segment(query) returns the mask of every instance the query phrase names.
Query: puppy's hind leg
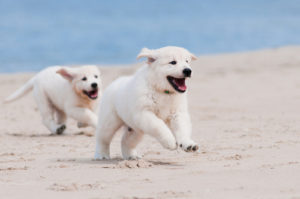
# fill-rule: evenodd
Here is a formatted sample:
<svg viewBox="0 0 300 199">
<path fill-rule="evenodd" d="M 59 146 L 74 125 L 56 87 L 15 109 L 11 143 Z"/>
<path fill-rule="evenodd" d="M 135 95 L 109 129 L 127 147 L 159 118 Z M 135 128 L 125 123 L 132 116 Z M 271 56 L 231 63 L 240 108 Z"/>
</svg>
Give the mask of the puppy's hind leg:
<svg viewBox="0 0 300 199">
<path fill-rule="evenodd" d="M 107 111 L 106 113 L 102 112 L 99 117 L 98 128 L 97 126 L 96 133 L 96 149 L 94 158 L 97 160 L 102 159 L 110 159 L 110 144 L 113 137 L 115 133 L 123 124 L 122 120 L 118 117 L 116 113 Z"/>
<path fill-rule="evenodd" d="M 143 134 L 144 133 L 135 131 L 129 127 L 126 126 L 124 136 L 123 134 L 122 141 L 122 155 L 124 159 L 138 159 L 140 158 L 137 153 L 136 149 L 135 149 L 136 147 L 142 139 L 143 138 Z"/>
<path fill-rule="evenodd" d="M 55 134 L 63 131 L 65 127 L 64 126 L 62 131 L 61 129 L 62 125 L 57 124 L 54 117 L 55 109 L 51 102 L 50 102 L 48 98 L 44 92 L 38 88 L 35 88 L 34 90 L 35 98 L 37 102 L 39 108 L 43 121 L 44 125 L 49 129 L 52 134 Z"/>
<path fill-rule="evenodd" d="M 56 133 L 58 134 L 62 134 L 66 128 L 66 123 L 65 125 L 66 119 L 67 118 L 65 113 L 64 112 L 59 110 L 56 108 L 55 107 L 56 119 L 57 123 L 61 126 L 57 129 Z"/>
</svg>

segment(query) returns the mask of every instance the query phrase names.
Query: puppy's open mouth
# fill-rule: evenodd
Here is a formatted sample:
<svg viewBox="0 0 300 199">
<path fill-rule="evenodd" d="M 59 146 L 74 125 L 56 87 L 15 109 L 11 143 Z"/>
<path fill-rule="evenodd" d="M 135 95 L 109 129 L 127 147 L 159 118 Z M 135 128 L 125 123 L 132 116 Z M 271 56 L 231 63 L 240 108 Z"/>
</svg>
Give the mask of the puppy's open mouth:
<svg viewBox="0 0 300 199">
<path fill-rule="evenodd" d="M 97 99 L 98 95 L 98 89 L 93 89 L 95 90 L 87 91 L 84 90 L 83 93 L 89 97 L 89 98 L 95 100 L 93 99 Z"/>
<path fill-rule="evenodd" d="M 185 82 L 185 78 L 176 78 L 171 76 L 167 76 L 167 78 L 169 82 L 175 90 L 181 93 L 185 92 L 187 88 Z"/>
</svg>

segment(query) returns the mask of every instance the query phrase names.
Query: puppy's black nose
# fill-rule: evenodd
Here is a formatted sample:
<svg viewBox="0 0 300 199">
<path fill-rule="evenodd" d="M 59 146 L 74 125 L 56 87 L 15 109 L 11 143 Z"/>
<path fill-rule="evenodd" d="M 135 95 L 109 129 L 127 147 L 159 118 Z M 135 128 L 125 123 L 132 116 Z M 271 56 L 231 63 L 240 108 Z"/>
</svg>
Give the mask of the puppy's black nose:
<svg viewBox="0 0 300 199">
<path fill-rule="evenodd" d="M 97 83 L 92 83 L 91 86 L 93 88 L 97 88 L 98 87 Z"/>
<path fill-rule="evenodd" d="M 191 77 L 192 70 L 188 68 L 186 68 L 182 71 L 185 77 Z"/>
</svg>

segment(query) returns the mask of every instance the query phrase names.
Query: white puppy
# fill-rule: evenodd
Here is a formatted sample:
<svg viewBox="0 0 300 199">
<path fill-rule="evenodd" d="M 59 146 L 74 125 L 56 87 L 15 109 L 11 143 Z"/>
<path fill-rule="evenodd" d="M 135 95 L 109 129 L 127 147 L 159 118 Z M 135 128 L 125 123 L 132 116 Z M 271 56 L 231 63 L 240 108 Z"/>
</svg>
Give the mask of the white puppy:
<svg viewBox="0 0 300 199">
<path fill-rule="evenodd" d="M 191 124 L 187 104 L 186 90 L 187 88 L 185 82 L 186 78 L 191 76 L 191 69 L 190 65 L 191 61 L 197 58 L 185 49 L 177 47 L 166 47 L 155 50 L 142 49 L 137 58 L 147 57 L 147 64 L 142 67 L 132 76 L 122 77 L 114 81 L 104 92 L 100 104 L 100 110 L 98 119 L 98 126 L 96 132 L 96 146 L 95 159 L 110 159 L 110 154 L 109 147 L 113 136 L 118 129 L 122 126 L 127 126 L 128 129 L 123 136 L 122 141 L 122 154 L 124 159 L 134 159 L 138 158 L 135 148 L 145 133 L 155 137 L 165 148 L 173 150 L 179 146 L 186 151 L 196 151 L 199 147 L 191 138 Z"/>
<path fill-rule="evenodd" d="M 67 116 L 72 118 L 78 121 L 78 127 L 80 127 L 88 125 L 96 128 L 97 122 L 97 116 L 95 113 L 98 102 L 101 87 L 100 72 L 96 66 L 89 65 L 75 68 L 58 66 L 50 67 L 43 70 L 31 79 L 23 86 L 5 100 L 5 102 L 11 102 L 21 97 L 33 89 L 34 96 L 43 119 L 43 124 L 52 132 L 50 133 L 62 134 L 66 127 L 65 124 Z"/>
</svg>

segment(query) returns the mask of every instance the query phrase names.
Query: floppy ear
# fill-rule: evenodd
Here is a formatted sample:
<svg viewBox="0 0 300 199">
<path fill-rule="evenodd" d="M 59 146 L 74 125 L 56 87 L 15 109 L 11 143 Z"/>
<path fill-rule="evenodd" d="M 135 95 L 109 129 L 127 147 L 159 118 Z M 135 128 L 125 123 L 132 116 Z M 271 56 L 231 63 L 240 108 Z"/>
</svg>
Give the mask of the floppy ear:
<svg viewBox="0 0 300 199">
<path fill-rule="evenodd" d="M 65 68 L 60 68 L 62 69 L 59 69 L 56 73 L 60 74 L 61 76 L 69 81 L 72 81 L 74 79 L 75 75 L 74 73 L 73 73 L 69 70 Z"/>
<path fill-rule="evenodd" d="M 193 61 L 197 60 L 197 58 L 194 54 L 190 53 L 191 55 L 191 60 Z"/>
<path fill-rule="evenodd" d="M 139 54 L 138 53 L 137 59 L 139 59 L 145 57 L 149 60 L 147 61 L 149 64 L 154 62 L 156 59 L 154 55 L 154 54 L 153 50 L 151 50 L 147 48 L 143 48 Z"/>
</svg>

